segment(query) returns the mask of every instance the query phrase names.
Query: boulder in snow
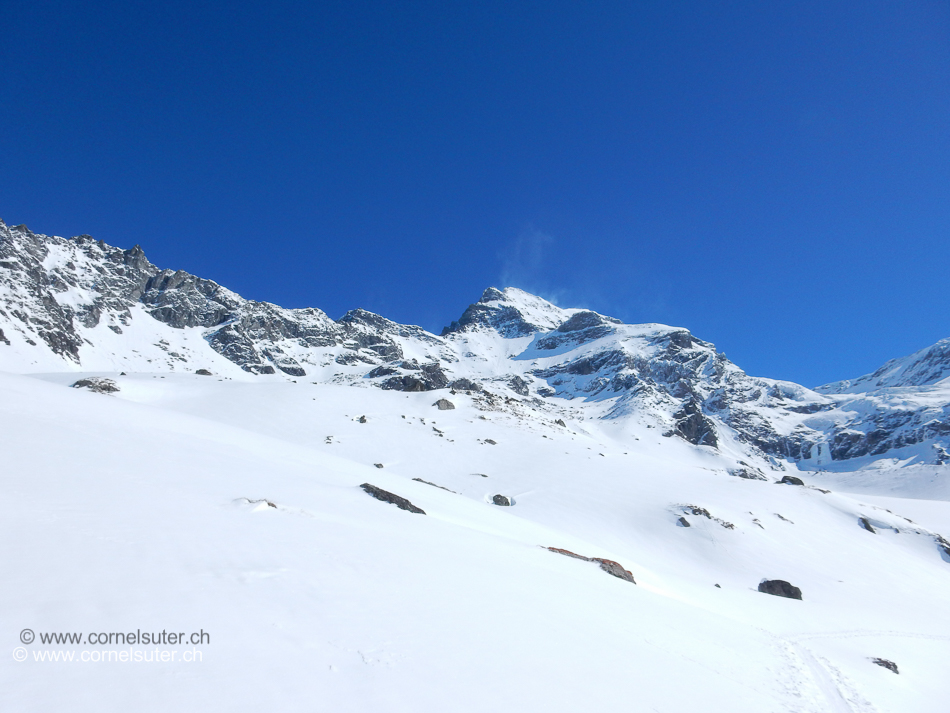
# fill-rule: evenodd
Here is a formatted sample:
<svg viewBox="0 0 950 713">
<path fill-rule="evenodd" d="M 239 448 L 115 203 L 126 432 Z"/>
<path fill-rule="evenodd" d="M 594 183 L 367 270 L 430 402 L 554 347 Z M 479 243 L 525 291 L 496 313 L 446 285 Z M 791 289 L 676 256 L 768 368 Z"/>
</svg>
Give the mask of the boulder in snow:
<svg viewBox="0 0 950 713">
<path fill-rule="evenodd" d="M 758 586 L 758 591 L 764 593 L 776 596 L 800 600 L 802 600 L 802 593 L 800 589 L 783 580 L 763 580 Z"/>
</svg>

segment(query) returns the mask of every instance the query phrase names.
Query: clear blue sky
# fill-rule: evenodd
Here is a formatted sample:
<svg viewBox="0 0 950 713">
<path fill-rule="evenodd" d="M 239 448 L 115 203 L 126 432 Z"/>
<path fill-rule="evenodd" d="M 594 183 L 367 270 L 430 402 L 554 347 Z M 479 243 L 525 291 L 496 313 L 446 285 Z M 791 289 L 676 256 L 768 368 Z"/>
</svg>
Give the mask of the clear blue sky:
<svg viewBox="0 0 950 713">
<path fill-rule="evenodd" d="M 438 332 L 489 286 L 519 286 L 568 306 L 585 306 L 630 321 L 682 325 L 715 344 L 748 372 L 815 385 L 868 372 L 884 361 L 950 336 L 950 5 L 946 1 L 646 2 L 243 2 L 69 3 L 8 0 L 2 4 L 0 59 L 0 218 L 59 236 L 87 233 L 124 248 L 140 242 L 153 263 L 210 277 L 245 296 L 291 307 L 318 306 L 335 318 L 358 306 Z"/>
</svg>

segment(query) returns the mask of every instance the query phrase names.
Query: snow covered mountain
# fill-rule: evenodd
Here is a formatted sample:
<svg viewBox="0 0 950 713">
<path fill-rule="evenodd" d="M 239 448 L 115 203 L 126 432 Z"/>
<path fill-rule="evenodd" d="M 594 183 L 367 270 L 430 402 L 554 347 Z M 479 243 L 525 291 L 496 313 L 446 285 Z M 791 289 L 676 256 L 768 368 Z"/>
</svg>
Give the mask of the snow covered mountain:
<svg viewBox="0 0 950 713">
<path fill-rule="evenodd" d="M 563 309 L 519 290 L 490 288 L 439 336 L 357 309 L 334 321 L 317 309 L 291 310 L 246 300 L 211 281 L 154 267 L 138 247 L 121 251 L 85 237 L 63 240 L 0 224 L 0 491 L 5 495 L 0 541 L 5 577 L 0 604 L 13 655 L 0 664 L 0 709 L 16 711 L 337 711 L 378 712 L 634 710 L 640 712 L 943 713 L 950 688 L 943 668 L 950 651 L 950 467 L 946 466 L 948 388 L 935 356 L 919 353 L 855 382 L 812 389 L 750 375 L 685 329 L 655 324 L 629 325 L 584 309 Z M 196 646 L 128 644 L 119 632 L 209 632 Z"/>
<path fill-rule="evenodd" d="M 934 345 L 906 357 L 891 360 L 874 372 L 856 379 L 837 382 L 817 388 L 821 393 L 859 393 L 877 390 L 882 388 L 931 386 L 950 379 L 950 338 L 939 341 Z"/>
<path fill-rule="evenodd" d="M 843 461 L 895 464 L 945 464 L 950 441 L 950 340 L 886 365 L 872 375 L 811 390 L 793 383 L 749 376 L 709 344 L 684 329 L 655 324 L 631 325 L 587 310 L 562 308 L 519 290 L 490 288 L 439 336 L 356 308 L 335 321 L 318 309 L 291 310 L 245 299 L 217 284 L 180 271 L 162 270 L 150 263 L 139 246 L 123 251 L 83 235 L 68 241 L 0 223 L 0 369 L 22 373 L 67 370 L 90 372 L 142 371 L 193 372 L 202 369 L 231 376 L 243 372 L 406 391 L 444 389 L 479 390 L 486 408 L 534 410 L 547 415 L 640 420 L 667 435 L 735 455 L 734 474 L 763 479 L 765 469 L 783 470 L 793 463 L 809 469 L 835 469 Z"/>
</svg>

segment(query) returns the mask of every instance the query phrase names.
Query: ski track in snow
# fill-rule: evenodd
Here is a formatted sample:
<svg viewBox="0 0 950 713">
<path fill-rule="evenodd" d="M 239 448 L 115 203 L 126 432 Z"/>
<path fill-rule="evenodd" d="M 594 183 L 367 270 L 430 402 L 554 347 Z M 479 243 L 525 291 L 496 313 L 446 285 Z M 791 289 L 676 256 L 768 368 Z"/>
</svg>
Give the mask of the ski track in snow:
<svg viewBox="0 0 950 713">
<path fill-rule="evenodd" d="M 876 709 L 865 699 L 861 695 L 840 671 L 826 660 L 817 656 L 807 647 L 799 645 L 798 650 L 813 676 L 814 681 L 824 697 L 825 706 L 821 709 L 832 713 L 876 713 Z"/>
</svg>

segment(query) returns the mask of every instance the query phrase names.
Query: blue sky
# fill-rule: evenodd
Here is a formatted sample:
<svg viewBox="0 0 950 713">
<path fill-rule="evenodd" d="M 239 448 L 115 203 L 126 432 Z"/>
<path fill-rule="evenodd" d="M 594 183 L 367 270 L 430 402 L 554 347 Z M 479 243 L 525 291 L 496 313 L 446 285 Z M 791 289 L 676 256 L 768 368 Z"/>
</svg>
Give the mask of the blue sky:
<svg viewBox="0 0 950 713">
<path fill-rule="evenodd" d="M 630 321 L 681 325 L 716 345 L 748 372 L 814 385 L 861 374 L 950 335 L 947 270 L 950 245 L 950 5 L 940 2 L 474 2 L 70 3 L 8 1 L 3 4 L 4 41 L 0 47 L 0 157 L 0 218 L 66 237 L 84 232 L 124 248 L 140 242 L 152 262 L 212 278 L 248 297 L 292 307 L 318 306 L 335 318 L 358 306 L 438 332 L 490 285 L 522 287 L 566 306 L 584 306 Z"/>
</svg>

